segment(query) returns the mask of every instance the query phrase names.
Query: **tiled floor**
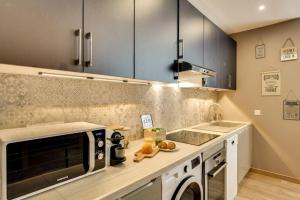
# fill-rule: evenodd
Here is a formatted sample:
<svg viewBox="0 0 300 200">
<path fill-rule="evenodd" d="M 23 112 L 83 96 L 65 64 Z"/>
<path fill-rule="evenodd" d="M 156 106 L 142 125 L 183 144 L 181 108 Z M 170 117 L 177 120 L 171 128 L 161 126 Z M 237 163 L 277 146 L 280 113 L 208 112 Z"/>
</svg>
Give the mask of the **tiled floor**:
<svg viewBox="0 0 300 200">
<path fill-rule="evenodd" d="M 250 172 L 241 183 L 238 194 L 236 200 L 300 200 L 300 184 L 298 184 L 279 179 L 259 174 Z"/>
</svg>

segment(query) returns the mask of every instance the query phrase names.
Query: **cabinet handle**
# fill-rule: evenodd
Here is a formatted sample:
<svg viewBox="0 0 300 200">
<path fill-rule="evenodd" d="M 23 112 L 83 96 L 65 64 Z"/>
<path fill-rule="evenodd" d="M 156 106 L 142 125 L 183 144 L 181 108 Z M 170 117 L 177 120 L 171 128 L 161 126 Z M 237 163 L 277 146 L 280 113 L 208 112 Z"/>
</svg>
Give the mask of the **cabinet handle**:
<svg viewBox="0 0 300 200">
<path fill-rule="evenodd" d="M 235 141 L 230 142 L 232 143 L 233 146 L 235 143 Z"/>
<path fill-rule="evenodd" d="M 125 199 L 123 198 L 129 199 L 140 192 L 150 187 L 155 183 L 156 179 L 154 179 L 148 183 L 147 184 L 142 186 L 134 191 L 122 197 L 120 200 Z"/>
<path fill-rule="evenodd" d="M 82 33 L 81 29 L 77 29 L 77 31 L 76 29 L 74 33 L 75 35 L 75 40 L 76 38 L 75 43 L 76 46 L 74 63 L 75 65 L 79 65 L 81 64 L 82 52 L 81 54 L 82 50 L 81 52 L 82 46 L 81 47 L 82 43 Z"/>
<path fill-rule="evenodd" d="M 179 39 L 178 44 L 178 58 L 181 59 L 183 58 L 184 54 L 184 43 L 183 39 Z"/>
<path fill-rule="evenodd" d="M 93 65 L 93 43 L 92 32 L 90 32 L 85 35 L 85 39 L 89 42 L 87 42 L 87 46 L 86 50 L 87 48 L 86 54 L 88 59 L 85 60 L 85 66 L 88 67 Z"/>
<path fill-rule="evenodd" d="M 232 75 L 230 74 L 228 74 L 228 87 L 231 88 L 232 86 Z"/>
</svg>

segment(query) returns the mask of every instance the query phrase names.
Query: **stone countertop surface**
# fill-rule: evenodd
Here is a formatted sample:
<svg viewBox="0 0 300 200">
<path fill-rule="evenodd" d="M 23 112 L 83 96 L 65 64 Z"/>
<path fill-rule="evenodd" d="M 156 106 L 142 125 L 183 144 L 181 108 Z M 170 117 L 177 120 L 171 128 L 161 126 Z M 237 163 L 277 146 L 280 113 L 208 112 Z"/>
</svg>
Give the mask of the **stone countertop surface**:
<svg viewBox="0 0 300 200">
<path fill-rule="evenodd" d="M 197 146 L 175 142 L 178 149 L 178 151 L 170 152 L 160 152 L 154 157 L 150 159 L 146 158 L 138 163 L 133 162 L 134 154 L 141 147 L 143 140 L 134 141 L 129 144 L 129 149 L 127 149 L 126 154 L 127 160 L 123 163 L 114 167 L 109 166 L 103 171 L 95 174 L 75 181 L 56 188 L 36 195 L 26 199 L 35 200 L 48 200 L 52 199 L 59 200 L 109 200 L 116 199 L 146 184 L 155 178 L 166 172 L 179 164 L 200 154 L 216 144 L 222 142 L 233 135 L 239 133 L 240 130 L 252 124 L 246 122 L 242 122 L 244 125 L 228 133 L 221 133 L 206 131 L 200 131 L 203 132 L 212 133 L 220 135 L 220 136 L 204 144 Z M 184 130 L 191 130 L 192 126 L 188 128 L 184 128 Z"/>
</svg>

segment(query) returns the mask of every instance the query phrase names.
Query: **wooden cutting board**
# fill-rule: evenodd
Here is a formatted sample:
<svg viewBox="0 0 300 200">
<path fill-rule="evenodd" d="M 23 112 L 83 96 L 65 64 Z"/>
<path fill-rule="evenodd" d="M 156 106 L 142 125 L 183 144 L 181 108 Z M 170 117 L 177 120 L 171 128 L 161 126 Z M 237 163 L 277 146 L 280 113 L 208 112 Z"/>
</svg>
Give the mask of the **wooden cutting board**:
<svg viewBox="0 0 300 200">
<path fill-rule="evenodd" d="M 135 153 L 134 163 L 135 162 L 139 162 L 145 158 L 151 158 L 155 156 L 159 151 L 159 149 L 160 148 L 156 147 L 152 150 L 154 151 L 150 154 L 144 154 L 142 153 L 142 149 L 141 149 Z"/>
</svg>

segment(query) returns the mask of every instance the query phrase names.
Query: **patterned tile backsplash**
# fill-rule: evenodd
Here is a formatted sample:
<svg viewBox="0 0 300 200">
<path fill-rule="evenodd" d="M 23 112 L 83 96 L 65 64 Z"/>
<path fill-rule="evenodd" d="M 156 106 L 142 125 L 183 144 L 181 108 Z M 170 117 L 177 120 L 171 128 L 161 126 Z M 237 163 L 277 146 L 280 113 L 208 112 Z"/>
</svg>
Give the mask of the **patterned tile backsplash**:
<svg viewBox="0 0 300 200">
<path fill-rule="evenodd" d="M 165 127 L 168 131 L 197 124 L 203 121 L 207 121 L 208 109 L 209 105 L 217 100 L 217 94 L 214 92 L 205 91 L 197 89 L 180 89 L 176 88 L 152 86 L 121 83 L 103 82 L 94 80 L 84 80 L 26 75 L 4 74 L 0 74 L 0 129 L 20 127 L 41 123 L 58 122 L 65 122 L 84 121 L 106 125 L 121 125 L 131 127 L 130 138 L 134 140 L 142 137 L 141 114 L 151 113 L 155 127 Z"/>
</svg>

